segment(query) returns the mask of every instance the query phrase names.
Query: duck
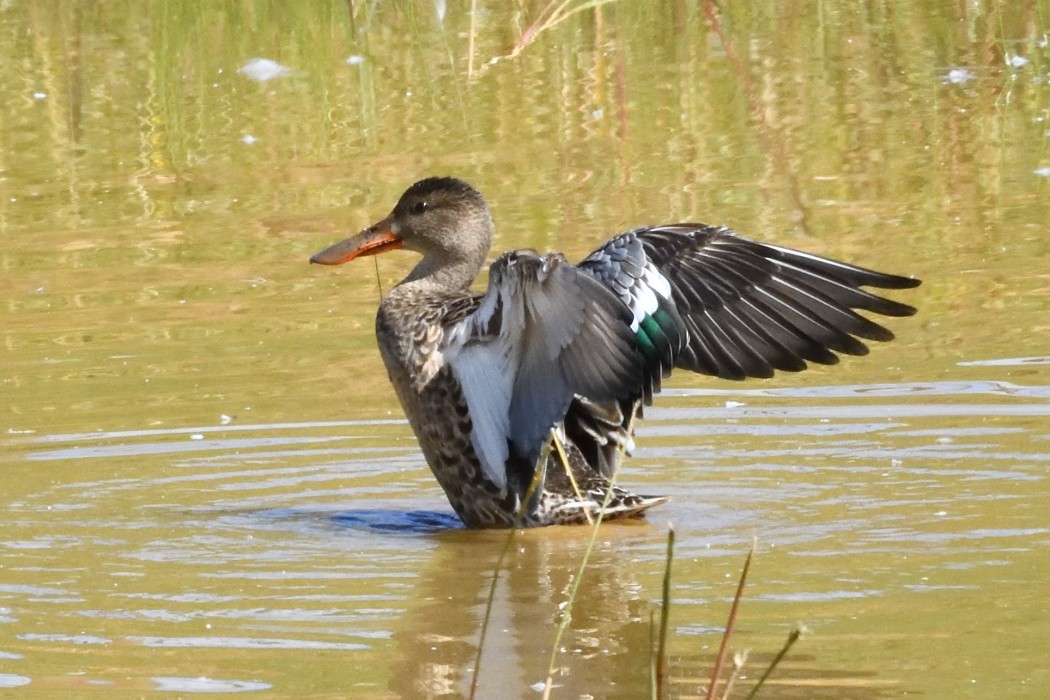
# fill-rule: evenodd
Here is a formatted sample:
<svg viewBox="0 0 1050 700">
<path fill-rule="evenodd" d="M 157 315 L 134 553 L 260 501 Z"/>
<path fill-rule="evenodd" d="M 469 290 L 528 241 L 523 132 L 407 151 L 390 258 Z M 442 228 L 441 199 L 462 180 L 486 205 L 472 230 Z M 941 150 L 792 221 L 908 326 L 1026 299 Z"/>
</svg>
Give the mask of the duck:
<svg viewBox="0 0 1050 700">
<path fill-rule="evenodd" d="M 560 253 L 521 249 L 502 253 L 490 265 L 485 291 L 472 289 L 490 253 L 495 228 L 489 206 L 477 188 L 455 177 L 427 177 L 409 186 L 386 218 L 310 257 L 311 263 L 331 266 L 404 248 L 421 256 L 402 281 L 381 296 L 374 324 L 378 347 L 391 382 L 426 461 L 459 519 L 469 528 L 520 528 L 638 517 L 667 498 L 636 494 L 615 482 L 619 464 L 633 449 L 635 424 L 675 368 L 728 380 L 772 377 L 776 371 L 800 372 L 812 363 L 832 365 L 843 355 L 867 355 L 867 341 L 890 342 L 894 333 L 857 311 L 889 317 L 911 317 L 917 309 L 865 289 L 898 290 L 919 286 L 918 279 L 873 270 L 743 236 L 724 226 L 686 223 L 637 227 L 610 238 L 574 266 Z"/>
</svg>

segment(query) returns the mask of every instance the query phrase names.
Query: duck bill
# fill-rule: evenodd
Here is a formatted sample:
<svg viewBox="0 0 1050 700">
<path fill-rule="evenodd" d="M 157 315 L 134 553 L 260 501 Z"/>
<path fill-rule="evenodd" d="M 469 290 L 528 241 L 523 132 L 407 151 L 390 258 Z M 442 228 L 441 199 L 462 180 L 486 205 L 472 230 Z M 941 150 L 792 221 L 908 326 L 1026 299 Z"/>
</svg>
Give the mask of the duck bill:
<svg viewBox="0 0 1050 700">
<path fill-rule="evenodd" d="M 392 250 L 405 248 L 403 239 L 394 232 L 389 219 L 385 219 L 358 234 L 333 245 L 317 253 L 310 258 L 311 263 L 327 265 L 340 265 L 351 261 L 359 257 L 377 255 Z"/>
</svg>

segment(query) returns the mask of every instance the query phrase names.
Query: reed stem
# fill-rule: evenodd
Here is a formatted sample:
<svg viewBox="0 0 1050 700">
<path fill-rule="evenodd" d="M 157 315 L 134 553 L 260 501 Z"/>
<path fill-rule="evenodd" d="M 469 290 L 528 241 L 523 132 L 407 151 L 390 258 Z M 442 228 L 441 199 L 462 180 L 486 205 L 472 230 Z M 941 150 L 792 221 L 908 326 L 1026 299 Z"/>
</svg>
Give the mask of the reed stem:
<svg viewBox="0 0 1050 700">
<path fill-rule="evenodd" d="M 757 540 L 753 539 L 751 547 L 744 564 L 729 615 L 715 662 L 705 700 L 713 700 L 720 680 L 721 672 L 728 646 L 729 640 L 734 629 L 739 607 L 751 562 L 756 548 Z"/>
</svg>

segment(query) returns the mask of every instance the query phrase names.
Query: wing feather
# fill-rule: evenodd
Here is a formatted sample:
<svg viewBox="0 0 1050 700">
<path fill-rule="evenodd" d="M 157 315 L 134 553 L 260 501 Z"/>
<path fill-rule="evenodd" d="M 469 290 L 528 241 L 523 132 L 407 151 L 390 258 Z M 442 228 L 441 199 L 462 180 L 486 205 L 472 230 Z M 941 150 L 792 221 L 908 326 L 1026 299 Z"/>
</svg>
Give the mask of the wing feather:
<svg viewBox="0 0 1050 700">
<path fill-rule="evenodd" d="M 491 265 L 488 289 L 474 311 L 447 329 L 445 354 L 462 387 L 473 421 L 472 443 L 488 477 L 501 489 L 508 485 L 507 463 L 533 465 L 553 426 L 561 425 L 573 405 L 572 428 L 579 435 L 590 435 L 596 451 L 623 442 L 624 424 L 613 429 L 609 418 L 595 419 L 602 410 L 622 418 L 635 400 L 649 401 L 673 366 L 726 378 L 769 377 L 777 370 L 802 371 L 808 362 L 835 364 L 837 353 L 859 355 L 869 351 L 863 341 L 892 340 L 892 332 L 857 311 L 893 316 L 913 315 L 915 309 L 862 288 L 904 289 L 918 285 L 918 280 L 877 272 L 803 252 L 746 239 L 725 228 L 691 223 L 632 230 L 610 240 L 574 268 L 559 255 L 517 251 L 503 255 Z"/>
<path fill-rule="evenodd" d="M 857 312 L 864 311 L 890 316 L 914 315 L 915 309 L 862 288 L 904 289 L 919 285 L 919 280 L 874 271 L 796 250 L 746 239 L 726 228 L 695 224 L 678 224 L 632 230 L 613 238 L 579 264 L 632 309 L 634 329 L 643 328 L 637 339 L 642 346 L 652 341 L 644 329 L 644 319 L 652 312 L 654 298 L 677 317 L 679 342 L 652 345 L 660 353 L 659 374 L 665 375 L 674 366 L 730 379 L 772 376 L 775 370 L 801 371 L 810 363 L 832 364 L 838 361 L 836 353 L 860 355 L 869 351 L 863 341 L 887 341 L 894 337 L 889 330 Z M 652 397 L 644 382 L 639 391 L 647 401 Z M 676 330 L 669 327 L 666 337 L 673 338 Z"/>
<path fill-rule="evenodd" d="M 490 267 L 489 286 L 476 311 L 447 332 L 448 344 L 442 349 L 464 392 L 473 424 L 472 443 L 486 474 L 501 490 L 507 486 L 507 461 L 514 456 L 533 466 L 553 427 L 561 423 L 574 397 L 580 396 L 596 402 L 606 402 L 630 395 L 639 382 L 640 364 L 631 329 L 632 314 L 602 285 L 555 254 L 540 255 L 532 251 L 515 251 L 499 257 Z"/>
</svg>

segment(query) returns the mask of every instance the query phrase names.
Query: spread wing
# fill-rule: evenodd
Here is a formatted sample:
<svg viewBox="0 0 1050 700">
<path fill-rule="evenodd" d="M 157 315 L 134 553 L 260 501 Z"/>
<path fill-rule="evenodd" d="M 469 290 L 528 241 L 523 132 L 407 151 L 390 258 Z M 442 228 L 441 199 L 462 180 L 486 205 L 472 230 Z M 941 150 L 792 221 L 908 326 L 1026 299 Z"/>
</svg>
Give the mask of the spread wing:
<svg viewBox="0 0 1050 700">
<path fill-rule="evenodd" d="M 802 371 L 808 363 L 835 364 L 839 354 L 864 355 L 868 350 L 862 340 L 887 341 L 894 337 L 889 330 L 857 313 L 856 309 L 889 316 L 914 315 L 915 309 L 861 288 L 903 289 L 918 286 L 919 280 L 874 271 L 795 250 L 747 239 L 726 228 L 693 223 L 638 229 L 616 236 L 581 262 L 579 267 L 598 279 L 632 310 L 632 327 L 646 360 L 643 375 L 646 381 L 640 392 L 647 403 L 659 388 L 659 379 L 676 367 L 729 379 L 772 376 L 775 370 Z"/>
<path fill-rule="evenodd" d="M 487 477 L 501 489 L 507 486 L 506 463 L 513 456 L 534 465 L 548 439 L 550 428 L 562 420 L 575 395 L 604 403 L 633 393 L 640 381 L 641 361 L 630 326 L 632 314 L 604 285 L 555 254 L 540 255 L 532 251 L 515 251 L 502 256 L 491 265 L 488 288 L 476 311 L 446 329 L 443 353 L 461 385 L 473 423 L 472 441 Z"/>
</svg>

